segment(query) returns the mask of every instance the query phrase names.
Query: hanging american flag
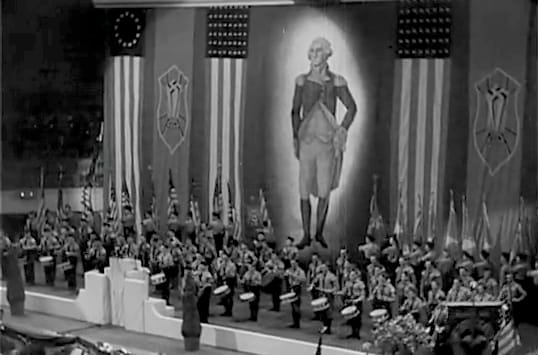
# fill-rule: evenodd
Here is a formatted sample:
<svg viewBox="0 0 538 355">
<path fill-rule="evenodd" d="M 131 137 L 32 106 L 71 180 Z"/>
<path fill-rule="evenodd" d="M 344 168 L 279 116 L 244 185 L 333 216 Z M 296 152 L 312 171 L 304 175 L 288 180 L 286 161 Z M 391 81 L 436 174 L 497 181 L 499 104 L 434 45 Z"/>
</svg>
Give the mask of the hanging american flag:
<svg viewBox="0 0 538 355">
<path fill-rule="evenodd" d="M 242 211 L 241 183 L 242 137 L 242 129 L 244 114 L 245 86 L 249 28 L 249 9 L 242 7 L 224 8 L 210 8 L 207 13 L 207 49 L 206 53 L 209 76 L 209 104 L 210 126 L 209 176 L 210 184 L 222 185 L 222 181 L 228 181 L 232 184 L 234 194 L 231 198 L 237 211 Z M 223 217 L 228 215 L 228 204 L 215 204 L 220 198 L 217 194 L 222 193 L 222 202 L 230 199 L 228 189 L 214 191 L 209 201 L 210 213 L 219 212 Z M 218 210 L 219 206 L 223 207 L 222 211 Z"/>
<path fill-rule="evenodd" d="M 123 185 L 121 199 L 121 203 L 122 209 L 128 208 L 132 208 L 131 200 L 129 191 L 127 188 L 125 182 Z"/>
<path fill-rule="evenodd" d="M 397 58 L 395 65 L 393 100 L 393 108 L 394 140 L 397 147 L 393 160 L 396 161 L 394 175 L 399 192 L 394 196 L 402 196 L 405 213 L 409 221 L 421 220 L 422 236 L 428 232 L 430 221 L 422 216 L 424 212 L 433 210 L 434 215 L 438 215 L 439 195 L 443 185 L 441 169 L 444 165 L 444 157 L 441 149 L 448 116 L 449 85 L 452 9 L 451 0 L 401 0 L 399 4 L 397 31 Z M 415 232 L 411 230 L 405 233 Z"/>
<path fill-rule="evenodd" d="M 140 178 L 141 142 L 141 104 L 143 59 L 142 36 L 145 24 L 145 14 L 143 10 L 130 9 L 109 11 L 110 27 L 109 33 L 111 57 L 107 59 L 107 64 L 105 74 L 105 132 L 110 132 L 105 135 L 104 147 L 107 151 L 106 162 L 113 170 L 113 180 L 108 182 L 114 186 L 116 191 L 122 191 L 121 195 L 116 196 L 116 202 L 118 206 L 124 205 L 121 199 L 126 193 L 133 208 L 136 226 L 140 226 L 142 221 L 141 210 L 141 182 Z M 119 209 L 119 219 L 122 220 L 122 209 Z"/>
<path fill-rule="evenodd" d="M 383 243 L 386 236 L 386 232 L 384 223 L 383 218 L 380 212 L 377 199 L 378 189 L 378 179 L 377 175 L 374 175 L 373 190 L 372 196 L 370 202 L 370 217 L 367 232 L 368 235 L 374 236 L 378 243 Z"/>
<path fill-rule="evenodd" d="M 479 218 L 479 222 L 477 224 L 477 232 L 474 234 L 476 235 L 479 243 L 480 251 L 484 251 L 491 252 L 494 245 L 489 218 L 486 202 L 482 200 L 481 213 Z M 501 219 L 501 225 L 503 223 Z"/>
<path fill-rule="evenodd" d="M 394 227 L 393 232 L 400 246 L 406 245 L 408 248 L 408 242 L 405 236 L 405 231 L 407 230 L 406 225 L 407 225 L 406 220 L 405 208 L 403 205 L 403 200 L 400 192 L 398 207 L 397 208 L 396 218 Z"/>
<path fill-rule="evenodd" d="M 504 304 L 502 308 L 500 320 L 500 329 L 497 336 L 498 355 L 508 355 L 513 354 L 516 347 L 520 345 L 520 338 L 514 323 L 510 306 L 508 304 Z"/>
<path fill-rule="evenodd" d="M 83 219 L 88 220 L 93 214 L 92 193 L 92 187 L 90 183 L 87 183 L 84 187 L 82 191 L 81 202 L 83 209 Z"/>
<path fill-rule="evenodd" d="M 120 222 L 117 202 L 116 197 L 116 192 L 115 187 L 110 184 L 109 187 L 109 198 L 108 200 L 109 204 L 107 212 L 107 221 L 111 226 L 113 231 L 117 232 L 120 228 Z"/>
<path fill-rule="evenodd" d="M 189 207 L 192 217 L 193 223 L 195 227 L 195 228 L 199 228 L 201 223 L 201 219 L 197 201 L 195 199 L 193 195 L 191 194 L 189 205 Z"/>
<path fill-rule="evenodd" d="M 241 223 L 240 216 L 237 211 L 233 203 L 234 203 L 232 198 L 233 194 L 232 188 L 230 182 L 227 183 L 229 199 L 228 205 L 229 205 L 228 211 L 228 215 L 229 223 L 232 227 L 231 232 L 232 237 L 236 240 L 239 240 L 241 235 Z"/>
</svg>

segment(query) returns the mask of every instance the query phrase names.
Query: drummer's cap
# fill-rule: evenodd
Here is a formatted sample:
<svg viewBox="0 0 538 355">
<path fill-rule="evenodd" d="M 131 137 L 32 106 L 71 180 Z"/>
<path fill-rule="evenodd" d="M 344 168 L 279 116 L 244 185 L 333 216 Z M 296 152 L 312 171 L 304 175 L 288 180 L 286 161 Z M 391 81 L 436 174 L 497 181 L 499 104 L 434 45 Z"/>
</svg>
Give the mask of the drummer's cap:
<svg viewBox="0 0 538 355">
<path fill-rule="evenodd" d="M 484 248 L 481 252 L 481 256 L 485 259 L 489 258 L 490 254 L 490 251 L 485 249 Z"/>
<path fill-rule="evenodd" d="M 428 241 L 426 244 L 427 247 L 428 245 L 428 248 L 433 249 L 434 247 L 434 242 L 432 241 Z"/>
<path fill-rule="evenodd" d="M 418 240 L 415 240 L 413 243 L 415 246 L 420 247 L 422 246 L 422 242 Z"/>
<path fill-rule="evenodd" d="M 318 257 L 319 256 L 318 252 L 314 251 L 313 253 L 312 251 L 312 256 L 314 256 Z"/>
<path fill-rule="evenodd" d="M 288 236 L 287 239 L 288 240 L 292 242 L 293 243 L 294 242 L 294 238 L 290 236 Z"/>
<path fill-rule="evenodd" d="M 371 242 L 375 242 L 375 237 L 373 235 L 367 234 L 366 236 L 366 240 Z"/>
</svg>

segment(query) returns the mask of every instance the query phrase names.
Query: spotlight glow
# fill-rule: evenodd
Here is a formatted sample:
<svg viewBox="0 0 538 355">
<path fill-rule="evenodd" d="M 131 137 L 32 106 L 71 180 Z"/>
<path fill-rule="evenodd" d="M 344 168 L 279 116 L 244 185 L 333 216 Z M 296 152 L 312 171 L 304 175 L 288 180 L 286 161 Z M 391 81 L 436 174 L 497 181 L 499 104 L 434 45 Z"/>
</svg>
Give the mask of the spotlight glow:
<svg viewBox="0 0 538 355">
<path fill-rule="evenodd" d="M 352 174 L 362 164 L 365 114 L 365 97 L 360 72 L 360 62 L 356 57 L 356 53 L 350 44 L 350 38 L 339 28 L 339 24 L 332 21 L 326 13 L 316 9 L 304 8 L 294 24 L 282 32 L 279 43 L 275 45 L 274 57 L 281 60 L 270 61 L 273 67 L 269 71 L 274 74 L 270 88 L 275 88 L 269 99 L 268 112 L 270 123 L 268 131 L 267 147 L 273 158 L 269 163 L 272 177 L 268 184 L 272 189 L 273 200 L 285 211 L 282 215 L 281 227 L 296 238 L 302 235 L 299 207 L 299 167 L 293 153 L 291 125 L 291 108 L 296 76 L 309 72 L 308 49 L 313 39 L 322 36 L 332 43 L 333 54 L 329 61 L 329 67 L 331 71 L 344 77 L 357 105 L 357 114 L 349 131 L 340 186 L 331 196 L 331 204 L 326 228 L 329 234 L 340 212 L 339 201 L 344 198 L 350 198 L 348 186 L 352 178 Z M 346 108 L 338 102 L 336 118 L 340 123 Z"/>
</svg>

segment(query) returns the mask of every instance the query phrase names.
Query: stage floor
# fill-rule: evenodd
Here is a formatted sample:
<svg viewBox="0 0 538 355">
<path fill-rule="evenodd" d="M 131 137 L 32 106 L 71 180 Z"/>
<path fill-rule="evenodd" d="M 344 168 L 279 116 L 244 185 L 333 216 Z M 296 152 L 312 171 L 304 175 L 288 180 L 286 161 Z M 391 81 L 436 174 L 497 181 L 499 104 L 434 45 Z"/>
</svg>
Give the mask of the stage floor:
<svg viewBox="0 0 538 355">
<path fill-rule="evenodd" d="M 257 332 L 275 336 L 314 343 L 318 341 L 318 332 L 322 325 L 321 322 L 312 320 L 313 314 L 310 305 L 310 295 L 303 295 L 302 302 L 302 314 L 301 329 L 291 329 L 286 327 L 291 323 L 291 305 L 283 305 L 280 312 L 272 312 L 268 310 L 272 307 L 270 295 L 262 292 L 258 322 L 248 321 L 249 315 L 248 304 L 240 302 L 236 299 L 234 302 L 233 317 L 221 317 L 224 310 L 222 306 L 217 305 L 218 299 L 213 296 L 211 300 L 210 315 L 209 322 L 216 325 Z M 346 338 L 350 332 L 350 328 L 344 324 L 343 318 L 335 311 L 333 324 L 333 334 L 324 336 L 324 344 L 332 346 L 361 351 L 364 342 L 373 342 L 371 334 L 371 323 L 368 315 L 370 311 L 369 305 L 365 303 L 363 319 L 363 326 L 361 330 L 361 340 L 351 339 Z M 53 288 L 44 285 L 44 275 L 41 268 L 36 266 L 36 285 L 26 287 L 31 291 L 40 292 L 60 297 L 76 298 L 76 292 L 68 290 L 62 275 L 58 275 L 58 280 Z M 538 349 L 538 327 L 522 324 L 519 329 L 523 347 L 516 353 L 523 354 L 530 350 Z M 175 290 L 171 292 L 171 303 L 176 308 L 175 317 L 182 318 L 180 292 Z M 79 285 L 83 285 L 83 277 L 79 275 Z M 152 297 L 159 298 L 159 294 L 153 292 Z"/>
</svg>

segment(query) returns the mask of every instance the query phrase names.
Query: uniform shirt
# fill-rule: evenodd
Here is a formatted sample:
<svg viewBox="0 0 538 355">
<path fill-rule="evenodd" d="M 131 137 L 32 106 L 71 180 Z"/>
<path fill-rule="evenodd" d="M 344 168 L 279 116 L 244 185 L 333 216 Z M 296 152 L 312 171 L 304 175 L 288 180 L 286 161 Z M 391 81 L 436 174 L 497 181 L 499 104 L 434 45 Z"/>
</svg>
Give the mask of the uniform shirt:
<svg viewBox="0 0 538 355">
<path fill-rule="evenodd" d="M 420 298 L 415 296 L 415 297 L 406 298 L 401 308 L 401 310 L 405 313 L 418 313 L 422 307 L 423 303 L 421 299 Z"/>
<path fill-rule="evenodd" d="M 198 276 L 197 279 L 199 284 L 199 288 L 204 289 L 202 288 L 210 287 L 213 285 L 214 281 L 213 275 L 208 271 L 206 270 L 198 274 Z"/>
<path fill-rule="evenodd" d="M 20 244 L 21 249 L 22 249 L 25 251 L 31 250 L 35 250 L 37 248 L 37 244 L 35 239 L 33 237 L 29 236 L 26 236 L 21 239 Z"/>
<path fill-rule="evenodd" d="M 105 260 L 106 258 L 106 250 L 102 247 L 92 247 L 90 250 L 90 254 L 89 252 L 90 257 L 93 257 L 101 260 Z"/>
<path fill-rule="evenodd" d="M 367 259 L 369 259 L 374 256 L 377 257 L 379 256 L 379 248 L 376 244 L 368 242 L 360 247 L 360 250 L 363 251 L 364 254 Z"/>
<path fill-rule="evenodd" d="M 174 264 L 173 258 L 171 253 L 169 252 L 171 251 L 164 251 L 164 252 L 160 254 L 158 259 L 159 265 L 161 268 L 165 268 L 173 266 Z"/>
<path fill-rule="evenodd" d="M 476 294 L 474 297 L 474 302 L 490 302 L 495 300 L 495 297 L 485 292 L 481 294 Z"/>
<path fill-rule="evenodd" d="M 409 256 L 409 261 L 412 266 L 418 266 L 422 258 L 423 253 L 421 249 L 415 246 Z"/>
<path fill-rule="evenodd" d="M 282 259 L 289 260 L 291 260 L 296 259 L 296 258 L 298 254 L 298 249 L 297 247 L 292 245 L 293 246 L 286 246 L 282 249 L 281 253 L 282 255 Z"/>
<path fill-rule="evenodd" d="M 74 242 L 70 243 L 69 243 L 64 246 L 64 252 L 65 252 L 67 256 L 78 256 L 79 250 L 79 245 Z"/>
<path fill-rule="evenodd" d="M 395 301 L 396 295 L 395 288 L 388 280 L 382 283 L 378 283 L 374 289 L 373 290 L 373 298 L 376 299 L 380 301 L 391 302 Z"/>
<path fill-rule="evenodd" d="M 354 281 L 349 281 L 345 284 L 344 289 L 344 297 L 349 300 L 355 300 L 361 303 L 364 299 L 366 294 L 366 288 L 364 282 L 361 281 L 363 280 L 358 279 Z"/>
<path fill-rule="evenodd" d="M 454 261 L 452 258 L 448 257 L 441 257 L 438 259 L 437 266 L 438 270 L 440 271 L 442 275 L 446 275 L 452 272 L 453 270 L 454 265 Z"/>
<path fill-rule="evenodd" d="M 405 265 L 401 266 L 396 267 L 396 282 L 400 282 L 403 274 L 406 273 L 410 278 L 412 283 L 416 285 L 416 281 L 414 272 L 413 268 L 409 265 Z"/>
<path fill-rule="evenodd" d="M 336 291 L 338 286 L 338 282 L 337 278 L 333 273 L 329 272 L 328 272 L 323 276 L 321 278 L 321 283 L 320 288 L 324 289 L 323 290 L 322 292 L 326 293 L 327 295 L 332 296 L 332 292 Z M 331 291 L 329 292 L 326 291 Z"/>
<path fill-rule="evenodd" d="M 288 275 L 290 285 L 293 287 L 294 286 L 300 286 L 306 282 L 306 277 L 305 273 L 300 267 L 296 267 L 295 269 L 291 268 L 287 270 L 286 274 Z"/>
<path fill-rule="evenodd" d="M 503 285 L 500 291 L 499 298 L 502 301 L 506 302 L 510 302 L 510 300 L 518 299 L 522 297 L 525 293 L 525 292 L 521 286 L 516 282 L 512 282 L 510 286 L 507 284 Z"/>
<path fill-rule="evenodd" d="M 440 289 L 439 289 L 435 291 L 432 290 L 428 291 L 427 300 L 428 305 L 432 306 L 432 308 L 443 302 L 446 298 L 446 296 L 444 292 Z"/>
<path fill-rule="evenodd" d="M 42 253 L 43 252 L 49 254 L 50 254 L 57 250 L 60 246 L 57 239 L 54 237 L 47 237 L 42 241 L 41 246 Z"/>
<path fill-rule="evenodd" d="M 307 276 L 307 282 L 311 284 L 313 283 L 315 278 L 316 278 L 317 273 L 317 269 L 320 264 L 319 261 L 315 262 L 311 261 L 308 267 Z"/>
<path fill-rule="evenodd" d="M 270 259 L 265 265 L 265 269 L 271 272 L 275 275 L 275 277 L 281 278 L 284 276 L 284 272 L 285 268 L 284 267 L 284 263 L 278 259 L 276 260 Z"/>
<path fill-rule="evenodd" d="M 243 277 L 243 281 L 245 285 L 253 287 L 258 286 L 260 286 L 262 281 L 262 277 L 260 272 L 254 269 L 251 269 L 246 271 Z"/>
<path fill-rule="evenodd" d="M 222 275 L 226 278 L 235 278 L 237 274 L 236 266 L 232 261 L 228 260 L 225 264 L 222 265 Z"/>
<path fill-rule="evenodd" d="M 439 283 L 441 283 L 441 274 L 437 269 L 433 268 L 430 268 L 432 269 L 422 271 L 421 276 L 421 288 L 423 289 L 429 286 L 431 282 L 435 280 Z"/>
</svg>

